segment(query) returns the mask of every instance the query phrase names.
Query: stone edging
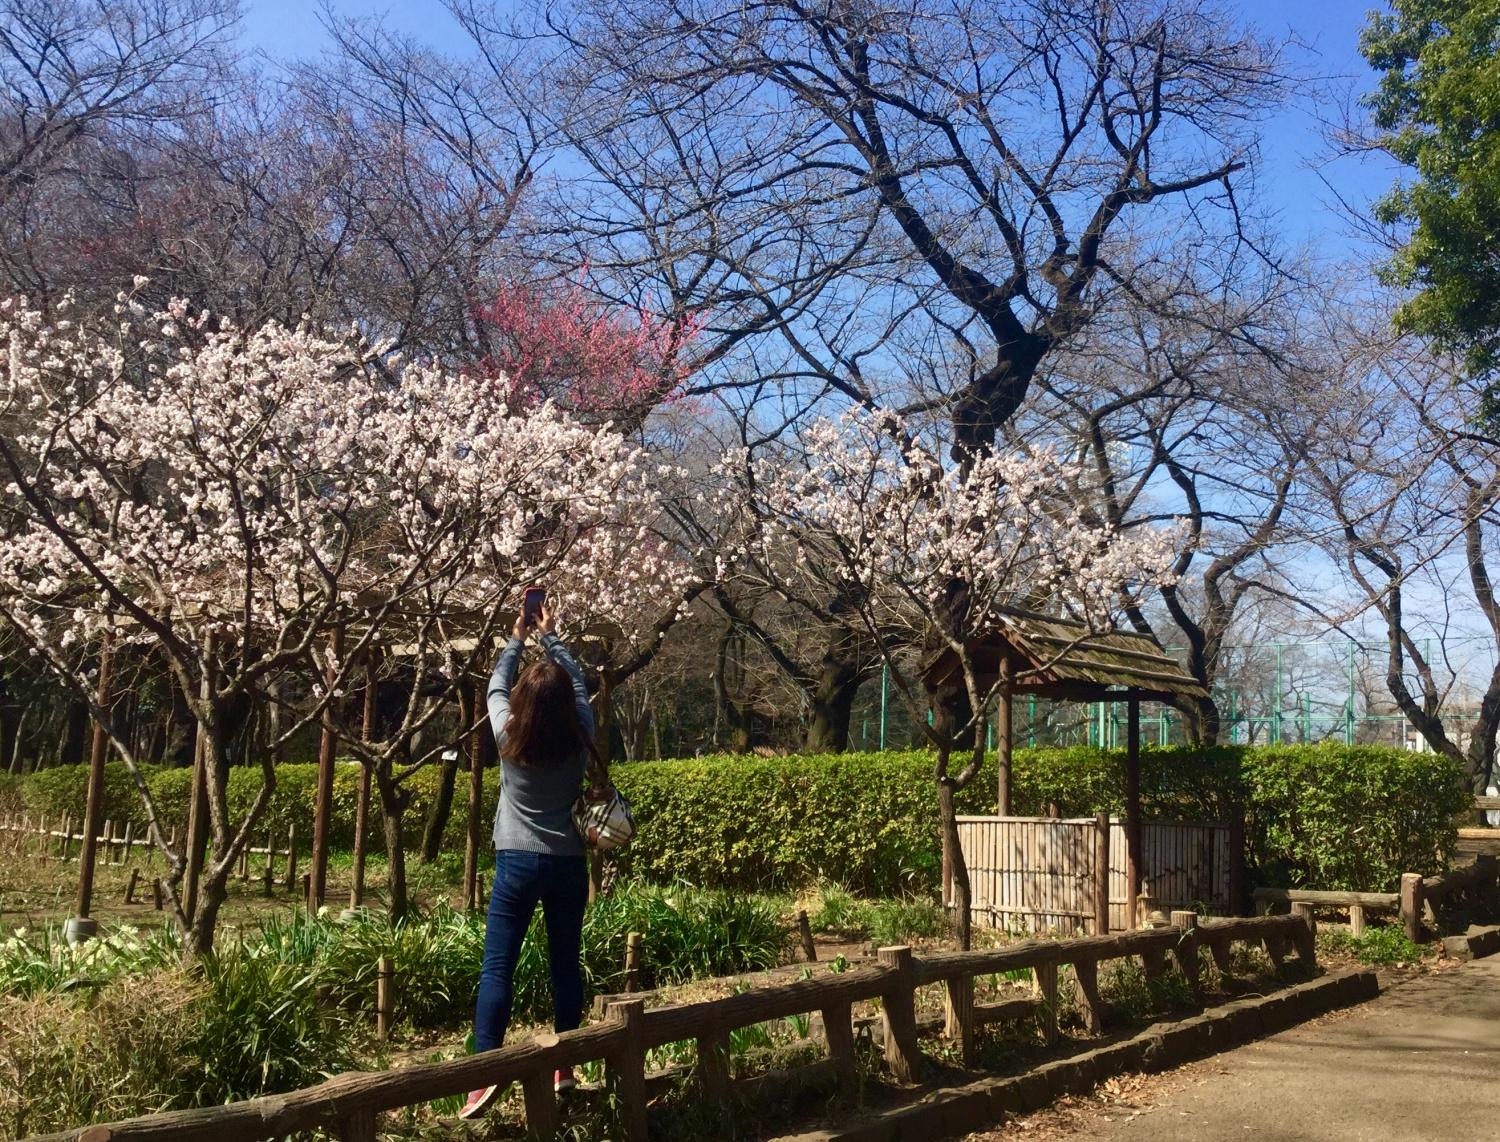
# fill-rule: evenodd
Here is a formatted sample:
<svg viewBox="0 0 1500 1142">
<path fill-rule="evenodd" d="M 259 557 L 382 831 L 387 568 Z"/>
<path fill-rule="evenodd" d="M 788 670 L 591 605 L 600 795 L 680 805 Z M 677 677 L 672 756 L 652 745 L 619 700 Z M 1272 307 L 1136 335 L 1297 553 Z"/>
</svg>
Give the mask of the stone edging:
<svg viewBox="0 0 1500 1142">
<path fill-rule="evenodd" d="M 1463 961 L 1486 957 L 1500 951 L 1500 927 L 1495 926 L 1477 927 L 1470 928 L 1467 934 L 1444 938 L 1443 951 L 1446 956 Z"/>
<path fill-rule="evenodd" d="M 786 1137 L 779 1142 L 921 1142 L 970 1133 L 1000 1125 L 1007 1115 L 1038 1110 L 1064 1094 L 1086 1093 L 1108 1078 L 1132 1072 L 1165 1070 L 1291 1027 L 1338 1008 L 1362 1002 L 1379 994 L 1377 975 L 1368 969 L 1327 975 L 1268 995 L 1230 1002 L 1181 1021 L 1155 1024 L 1130 1039 L 1041 1065 L 1021 1075 L 981 1080 L 961 1087 L 933 1091 L 916 1102 L 837 1127 Z"/>
</svg>

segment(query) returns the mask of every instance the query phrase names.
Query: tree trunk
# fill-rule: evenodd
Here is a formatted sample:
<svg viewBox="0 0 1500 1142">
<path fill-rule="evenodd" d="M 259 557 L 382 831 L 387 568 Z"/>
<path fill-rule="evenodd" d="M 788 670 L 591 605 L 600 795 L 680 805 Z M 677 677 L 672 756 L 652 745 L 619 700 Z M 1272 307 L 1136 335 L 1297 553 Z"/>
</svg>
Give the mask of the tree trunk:
<svg viewBox="0 0 1500 1142">
<path fill-rule="evenodd" d="M 88 707 L 84 703 L 70 699 L 67 706 L 67 710 L 59 752 L 59 763 L 65 765 L 78 765 L 83 763 L 85 743 L 87 739 L 90 724 Z"/>
<path fill-rule="evenodd" d="M 441 850 L 444 833 L 450 820 L 461 751 L 453 749 L 450 756 L 445 756 L 441 764 L 438 791 L 427 816 L 421 850 L 421 863 L 425 865 L 436 860 Z"/>
<path fill-rule="evenodd" d="M 409 909 L 406 878 L 403 817 L 410 800 L 410 792 L 393 784 L 388 772 L 377 772 L 376 777 L 382 804 L 383 828 L 388 865 L 388 906 L 390 920 L 395 921 L 404 918 Z"/>
<path fill-rule="evenodd" d="M 961 950 L 969 950 L 972 942 L 972 929 L 970 912 L 971 888 L 966 864 L 959 841 L 954 784 L 949 778 L 938 778 L 938 789 L 940 825 L 945 866 L 950 870 L 952 884 L 954 913 L 953 918 L 954 931 Z"/>
<path fill-rule="evenodd" d="M 190 918 L 189 926 L 183 946 L 185 959 L 199 958 L 211 952 L 213 948 L 218 913 L 227 896 L 226 882 L 231 870 L 231 863 L 226 863 L 224 867 L 216 871 L 212 870 L 201 882 L 196 907 Z"/>
<path fill-rule="evenodd" d="M 843 752 L 847 749 L 853 702 L 857 692 L 860 679 L 856 666 L 830 655 L 825 658 L 815 685 L 810 695 L 811 710 L 805 746 L 809 753 Z"/>
</svg>

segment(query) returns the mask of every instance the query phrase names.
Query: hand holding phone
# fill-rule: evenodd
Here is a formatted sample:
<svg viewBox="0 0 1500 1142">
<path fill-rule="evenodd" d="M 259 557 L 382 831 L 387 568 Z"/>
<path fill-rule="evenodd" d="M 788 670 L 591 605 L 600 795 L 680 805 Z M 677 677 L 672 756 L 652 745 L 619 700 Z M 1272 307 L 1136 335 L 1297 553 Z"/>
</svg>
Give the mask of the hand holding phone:
<svg viewBox="0 0 1500 1142">
<path fill-rule="evenodd" d="M 526 589 L 523 599 L 522 620 L 528 632 L 535 629 L 541 622 L 545 599 L 545 589 L 539 586 L 531 586 Z"/>
</svg>

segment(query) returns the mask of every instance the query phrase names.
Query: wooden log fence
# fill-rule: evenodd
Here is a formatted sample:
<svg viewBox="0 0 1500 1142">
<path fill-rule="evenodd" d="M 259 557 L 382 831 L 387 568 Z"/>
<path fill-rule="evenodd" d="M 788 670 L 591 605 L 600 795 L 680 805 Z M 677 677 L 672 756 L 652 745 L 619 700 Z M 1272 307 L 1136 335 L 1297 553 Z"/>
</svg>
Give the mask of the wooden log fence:
<svg viewBox="0 0 1500 1142">
<path fill-rule="evenodd" d="M 1414 873 L 1402 874 L 1400 891 L 1387 893 L 1304 889 L 1256 888 L 1252 895 L 1258 911 L 1264 914 L 1280 904 L 1294 908 L 1299 905 L 1348 911 L 1352 935 L 1363 934 L 1370 912 L 1396 912 L 1407 936 L 1417 943 L 1433 938 L 1438 923 L 1437 908 L 1466 902 L 1500 904 L 1500 863 L 1494 856 L 1480 855 L 1469 865 L 1430 877 Z"/>
<path fill-rule="evenodd" d="M 879 1000 L 879 1028 L 888 1070 L 903 1083 L 919 1079 L 923 1024 L 916 1017 L 918 989 L 941 984 L 961 999 L 948 1004 L 942 1027 L 950 1037 L 971 1044 L 976 1025 L 999 1018 L 1039 1019 L 1043 1039 L 1056 1040 L 1061 969 L 1071 966 L 1075 992 L 1086 999 L 1085 1022 L 1102 1026 L 1106 1013 L 1096 991 L 1098 964 L 1139 956 L 1151 971 L 1161 971 L 1168 955 L 1184 966 L 1189 980 L 1198 979 L 1198 950 L 1207 947 L 1221 965 L 1236 940 L 1294 949 L 1301 961 L 1314 962 L 1314 939 L 1309 917 L 1299 915 L 1213 920 L 1178 911 L 1174 927 L 1059 940 L 1032 939 L 992 950 L 915 955 L 908 946 L 880 948 L 877 963 L 759 988 L 720 998 L 648 1009 L 640 996 L 609 1000 L 602 1019 L 586 1027 L 448 1062 L 415 1065 L 394 1071 L 339 1075 L 311 1088 L 213 1107 L 153 1114 L 116 1123 L 77 1128 L 36 1142 L 127 1142 L 251 1142 L 314 1129 L 328 1129 L 345 1142 L 374 1142 L 380 1114 L 492 1085 L 521 1084 L 529 1133 L 546 1138 L 558 1123 L 551 1080 L 554 1070 L 603 1060 L 609 1088 L 620 1109 L 625 1142 L 643 1142 L 648 1137 L 646 1068 L 648 1050 L 696 1040 L 698 1061 L 695 1077 L 706 1097 L 721 1099 L 754 1087 L 755 1079 L 731 1080 L 728 1062 L 729 1035 L 740 1028 L 812 1013 L 820 1015 L 828 1057 L 806 1065 L 827 1068 L 845 1093 L 854 1094 L 859 1079 L 852 1019 L 854 1004 Z M 961 1000 L 972 993 L 975 975 L 1030 969 L 1038 995 L 987 1006 Z"/>
</svg>

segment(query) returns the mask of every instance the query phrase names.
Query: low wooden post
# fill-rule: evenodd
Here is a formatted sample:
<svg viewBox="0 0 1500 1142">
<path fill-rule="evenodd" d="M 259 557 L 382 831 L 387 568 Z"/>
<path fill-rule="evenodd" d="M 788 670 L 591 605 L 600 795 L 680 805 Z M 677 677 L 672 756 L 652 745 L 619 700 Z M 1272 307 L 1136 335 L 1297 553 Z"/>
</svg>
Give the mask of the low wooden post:
<svg viewBox="0 0 1500 1142">
<path fill-rule="evenodd" d="M 521 1079 L 524 1099 L 527 1133 L 528 1137 L 538 1139 L 551 1139 L 558 1127 L 558 1109 L 552 1069 L 532 1071 Z"/>
<path fill-rule="evenodd" d="M 59 859 L 66 862 L 69 858 L 69 848 L 71 840 L 72 822 L 71 815 L 65 814 L 63 818 L 62 840 L 60 848 Z"/>
<path fill-rule="evenodd" d="M 1230 941 L 1223 939 L 1213 941 L 1209 945 L 1211 954 L 1220 977 L 1221 981 L 1227 981 L 1233 978 L 1232 963 L 1233 965 Z"/>
<path fill-rule="evenodd" d="M 640 990 L 640 977 L 643 936 L 640 932 L 630 932 L 627 937 L 625 964 L 625 983 L 624 990 L 629 994 Z"/>
<path fill-rule="evenodd" d="M 853 1097 L 858 1091 L 857 1061 L 852 1026 L 852 1005 L 846 1002 L 823 1008 L 821 1012 L 829 1054 L 838 1076 L 840 1093 L 846 1097 Z"/>
<path fill-rule="evenodd" d="M 154 910 L 159 912 L 163 910 L 163 893 L 162 884 L 160 878 L 153 878 L 152 885 Z"/>
<path fill-rule="evenodd" d="M 336 1125 L 336 1132 L 340 1142 L 376 1142 L 377 1136 L 375 1111 L 367 1109 L 354 1111 Z"/>
<path fill-rule="evenodd" d="M 311 873 L 304 873 L 301 879 L 301 890 L 304 906 L 311 915 L 315 910 L 312 905 L 312 877 Z"/>
<path fill-rule="evenodd" d="M 806 909 L 800 909 L 797 914 L 797 926 L 806 962 L 817 962 L 817 952 Z"/>
<path fill-rule="evenodd" d="M 1037 965 L 1033 970 L 1035 985 L 1042 998 L 1041 1027 L 1044 1040 L 1048 1045 L 1055 1044 L 1059 1037 L 1058 1018 L 1058 965 L 1054 962 Z"/>
<path fill-rule="evenodd" d="M 1108 935 L 1110 928 L 1109 899 L 1110 834 L 1111 828 L 1109 814 L 1103 810 L 1095 815 L 1095 844 L 1093 898 L 1095 935 Z"/>
<path fill-rule="evenodd" d="M 274 880 L 273 870 L 269 862 L 263 870 L 262 879 L 262 892 L 264 896 L 268 897 L 273 896 Z"/>
<path fill-rule="evenodd" d="M 697 1043 L 698 1068 L 697 1075 L 703 1097 L 712 1104 L 720 1104 L 729 1097 L 730 1085 L 729 1060 L 730 1043 L 727 1032 L 715 1031 L 699 1037 Z"/>
<path fill-rule="evenodd" d="M 1100 1034 L 1104 1025 L 1104 1007 L 1098 986 L 1098 963 L 1094 960 L 1084 960 L 1073 964 L 1071 973 L 1075 1001 L 1085 1028 L 1091 1034 Z"/>
<path fill-rule="evenodd" d="M 249 881 L 249 859 L 250 855 L 249 851 L 250 845 L 247 839 L 246 846 L 242 849 L 239 860 L 239 877 L 242 883 Z"/>
<path fill-rule="evenodd" d="M 139 880 L 140 874 L 139 869 L 132 868 L 126 889 L 124 895 L 124 903 L 129 905 L 134 903 L 133 897 Z"/>
<path fill-rule="evenodd" d="M 387 1042 L 392 1016 L 392 989 L 393 963 L 389 957 L 381 956 L 377 962 L 377 986 L 376 1005 L 377 1025 L 376 1032 L 378 1041 Z"/>
<path fill-rule="evenodd" d="M 1173 910 L 1170 915 L 1171 925 L 1179 931 L 1179 939 L 1173 950 L 1174 957 L 1193 991 L 1198 992 L 1200 985 L 1199 943 L 1197 935 L 1198 915 L 1192 910 Z"/>
<path fill-rule="evenodd" d="M 291 891 L 296 883 L 297 864 L 296 827 L 294 823 L 289 826 L 288 839 L 288 861 L 285 879 L 285 891 Z"/>
<path fill-rule="evenodd" d="M 1292 914 L 1303 920 L 1303 927 L 1294 938 L 1294 944 L 1299 960 L 1310 969 L 1316 967 L 1316 923 L 1312 904 L 1305 902 L 1294 902 L 1291 906 Z"/>
<path fill-rule="evenodd" d="M 959 1044 L 961 1064 L 966 1067 L 972 1066 L 974 1058 L 974 981 L 972 975 L 965 973 L 947 980 L 945 990 L 945 1016 L 944 1037 Z"/>
<path fill-rule="evenodd" d="M 127 822 L 125 826 L 123 842 L 119 859 L 117 863 L 124 865 L 130 858 L 132 853 L 133 839 L 133 822 Z"/>
<path fill-rule="evenodd" d="M 1351 935 L 1356 938 L 1361 937 L 1364 933 L 1366 922 L 1366 907 L 1361 904 L 1351 904 L 1348 909 L 1349 913 Z"/>
<path fill-rule="evenodd" d="M 1422 921 L 1423 893 L 1423 878 L 1420 874 L 1404 873 L 1401 878 L 1399 895 L 1400 903 L 1400 914 L 1407 937 L 1414 942 L 1421 942 L 1423 933 Z"/>
<path fill-rule="evenodd" d="M 606 1011 L 606 1018 L 621 1024 L 625 1031 L 623 1042 L 606 1061 L 608 1081 L 620 1110 L 625 1142 L 646 1142 L 648 1134 L 647 1113 L 647 1095 L 645 1081 L 644 1000 L 636 999 L 611 1001 Z"/>
<path fill-rule="evenodd" d="M 1155 947 L 1143 950 L 1140 955 L 1145 976 L 1147 980 L 1156 980 L 1163 976 L 1166 970 L 1166 955 L 1164 950 Z"/>
<path fill-rule="evenodd" d="M 885 1060 L 897 1080 L 904 1083 L 915 1083 L 920 1055 L 915 1015 L 912 952 L 908 945 L 878 948 L 877 957 L 880 963 L 895 970 L 896 976 L 890 987 L 882 996 L 882 1015 Z"/>
</svg>

